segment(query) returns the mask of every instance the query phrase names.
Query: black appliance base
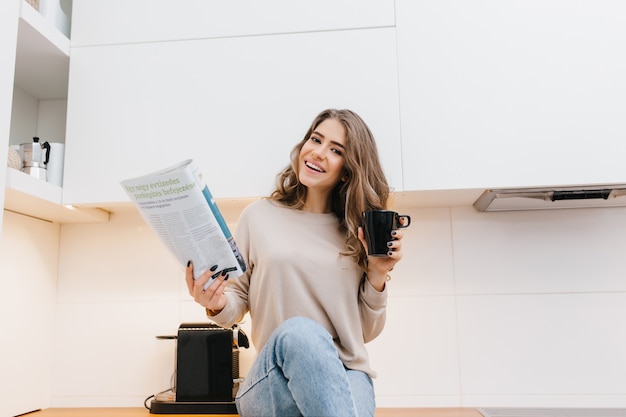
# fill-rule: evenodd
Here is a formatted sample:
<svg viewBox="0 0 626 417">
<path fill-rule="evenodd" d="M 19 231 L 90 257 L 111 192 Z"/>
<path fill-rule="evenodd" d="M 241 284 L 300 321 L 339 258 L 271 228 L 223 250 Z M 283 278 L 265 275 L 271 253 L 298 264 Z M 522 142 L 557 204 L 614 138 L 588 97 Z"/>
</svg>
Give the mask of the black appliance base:
<svg viewBox="0 0 626 417">
<path fill-rule="evenodd" d="M 153 400 L 150 405 L 150 414 L 237 414 L 236 406 L 234 401 L 230 402 L 187 402 L 163 401 Z"/>
</svg>

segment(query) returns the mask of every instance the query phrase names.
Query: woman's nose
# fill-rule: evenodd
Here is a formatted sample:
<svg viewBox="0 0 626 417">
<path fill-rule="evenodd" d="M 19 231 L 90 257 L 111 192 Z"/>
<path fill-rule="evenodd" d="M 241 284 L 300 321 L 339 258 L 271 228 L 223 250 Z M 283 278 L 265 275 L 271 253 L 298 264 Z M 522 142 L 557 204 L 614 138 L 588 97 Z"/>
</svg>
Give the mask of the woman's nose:
<svg viewBox="0 0 626 417">
<path fill-rule="evenodd" d="M 313 156 L 314 157 L 318 159 L 323 159 L 325 156 L 325 152 L 323 148 L 320 148 L 313 150 L 312 154 Z"/>
</svg>

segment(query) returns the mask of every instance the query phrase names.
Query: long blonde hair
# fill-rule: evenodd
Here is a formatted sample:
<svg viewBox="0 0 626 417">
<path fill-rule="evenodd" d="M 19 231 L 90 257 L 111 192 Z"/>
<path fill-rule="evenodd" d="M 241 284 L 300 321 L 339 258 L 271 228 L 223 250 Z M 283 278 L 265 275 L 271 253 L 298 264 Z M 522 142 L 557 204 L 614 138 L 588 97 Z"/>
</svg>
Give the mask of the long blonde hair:
<svg viewBox="0 0 626 417">
<path fill-rule="evenodd" d="M 340 230 L 346 234 L 345 248 L 341 255 L 350 256 L 365 272 L 367 268 L 367 257 L 366 252 L 358 238 L 357 229 L 361 223 L 362 211 L 386 208 L 390 190 L 380 162 L 375 140 L 370 130 L 363 120 L 353 111 L 345 109 L 328 109 L 321 112 L 314 120 L 303 138 L 291 151 L 291 163 L 277 175 L 276 188 L 269 198 L 280 202 L 289 207 L 300 209 L 304 206 L 307 189 L 298 179 L 298 158 L 302 148 L 314 130 L 326 119 L 336 119 L 345 127 L 347 137 L 346 150 L 344 156 L 344 168 L 347 180 L 338 182 L 331 194 L 331 208 L 340 221 Z"/>
</svg>

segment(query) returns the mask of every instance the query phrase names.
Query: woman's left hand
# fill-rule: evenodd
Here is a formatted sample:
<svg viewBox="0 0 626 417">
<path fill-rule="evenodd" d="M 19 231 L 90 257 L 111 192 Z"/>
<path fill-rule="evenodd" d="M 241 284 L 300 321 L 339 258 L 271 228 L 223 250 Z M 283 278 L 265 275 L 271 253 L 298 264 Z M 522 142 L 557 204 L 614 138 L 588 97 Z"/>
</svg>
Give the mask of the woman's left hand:
<svg viewBox="0 0 626 417">
<path fill-rule="evenodd" d="M 368 267 L 367 276 L 369 281 L 377 290 L 382 291 L 388 278 L 388 274 L 401 259 L 403 255 L 402 248 L 402 240 L 404 233 L 403 229 L 397 229 L 392 231 L 388 245 L 389 250 L 387 256 L 368 256 Z M 358 228 L 358 237 L 367 253 L 367 244 L 362 227 Z"/>
</svg>

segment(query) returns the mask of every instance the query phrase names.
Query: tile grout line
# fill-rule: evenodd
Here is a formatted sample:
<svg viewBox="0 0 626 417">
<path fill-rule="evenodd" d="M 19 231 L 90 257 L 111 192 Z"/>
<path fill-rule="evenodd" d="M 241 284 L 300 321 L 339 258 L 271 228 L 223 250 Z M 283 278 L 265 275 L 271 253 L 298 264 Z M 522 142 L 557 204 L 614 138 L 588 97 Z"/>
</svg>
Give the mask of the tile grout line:
<svg viewBox="0 0 626 417">
<path fill-rule="evenodd" d="M 452 208 L 448 208 L 449 218 L 450 248 L 452 264 L 453 291 L 455 322 L 455 330 L 456 340 L 457 356 L 458 378 L 459 400 L 460 401 L 459 406 L 464 407 L 463 390 L 462 373 L 461 350 L 461 344 L 459 320 L 459 315 L 457 291 L 455 254 L 454 247 L 454 232 L 453 223 Z"/>
</svg>

